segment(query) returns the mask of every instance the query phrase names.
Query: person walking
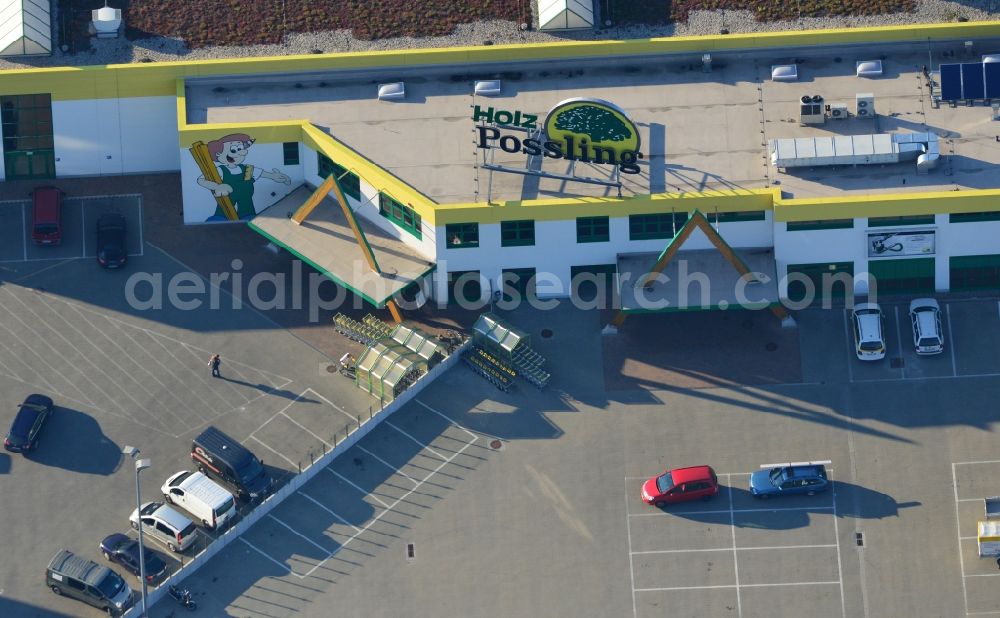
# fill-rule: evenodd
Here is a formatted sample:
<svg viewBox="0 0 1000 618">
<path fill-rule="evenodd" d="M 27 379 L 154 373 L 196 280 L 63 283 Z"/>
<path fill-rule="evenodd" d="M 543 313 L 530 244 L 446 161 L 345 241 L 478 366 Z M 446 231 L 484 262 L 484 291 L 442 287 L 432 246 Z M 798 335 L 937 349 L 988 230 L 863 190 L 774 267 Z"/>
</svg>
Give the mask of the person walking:
<svg viewBox="0 0 1000 618">
<path fill-rule="evenodd" d="M 221 377 L 219 368 L 221 364 L 221 358 L 219 354 L 214 354 L 209 358 L 208 364 L 211 368 L 212 373 L 212 377 Z"/>
</svg>

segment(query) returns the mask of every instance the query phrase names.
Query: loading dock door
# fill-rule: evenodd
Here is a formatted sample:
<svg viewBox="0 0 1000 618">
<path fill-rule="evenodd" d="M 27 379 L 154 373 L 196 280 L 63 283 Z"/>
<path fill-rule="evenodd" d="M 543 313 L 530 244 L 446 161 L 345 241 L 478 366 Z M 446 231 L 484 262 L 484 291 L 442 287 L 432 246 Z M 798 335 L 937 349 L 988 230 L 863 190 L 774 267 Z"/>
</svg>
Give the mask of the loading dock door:
<svg viewBox="0 0 1000 618">
<path fill-rule="evenodd" d="M 812 303 L 821 303 L 827 296 L 832 299 L 841 299 L 853 289 L 854 262 L 849 262 L 831 263 L 790 264 L 787 269 L 789 277 L 787 294 L 790 301 L 798 303 L 803 301 L 810 292 L 809 286 L 803 278 L 807 279 L 812 282 Z"/>
<path fill-rule="evenodd" d="M 601 264 L 599 265 L 584 265 L 571 267 L 571 296 L 587 302 L 591 302 L 599 298 L 609 299 L 613 298 L 614 278 L 617 268 L 616 264 Z"/>
<path fill-rule="evenodd" d="M 868 264 L 869 274 L 877 281 L 877 294 L 932 294 L 935 289 L 935 265 L 934 258 L 916 258 L 912 259 L 870 260 Z"/>
<path fill-rule="evenodd" d="M 980 255 L 978 256 L 955 256 L 950 258 L 950 291 L 1000 290 L 1000 255 Z"/>
</svg>

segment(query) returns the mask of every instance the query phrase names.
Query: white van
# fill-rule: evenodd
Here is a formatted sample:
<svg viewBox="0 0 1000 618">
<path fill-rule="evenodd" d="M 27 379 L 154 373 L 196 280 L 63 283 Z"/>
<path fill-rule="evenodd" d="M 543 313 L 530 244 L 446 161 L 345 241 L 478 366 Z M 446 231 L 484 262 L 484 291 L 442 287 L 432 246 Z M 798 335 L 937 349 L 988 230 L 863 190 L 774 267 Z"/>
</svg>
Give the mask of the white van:
<svg viewBox="0 0 1000 618">
<path fill-rule="evenodd" d="M 224 528 L 236 512 L 234 496 L 199 471 L 181 471 L 169 477 L 161 488 L 166 502 L 181 506 L 190 513 L 208 529 L 215 530 Z"/>
</svg>

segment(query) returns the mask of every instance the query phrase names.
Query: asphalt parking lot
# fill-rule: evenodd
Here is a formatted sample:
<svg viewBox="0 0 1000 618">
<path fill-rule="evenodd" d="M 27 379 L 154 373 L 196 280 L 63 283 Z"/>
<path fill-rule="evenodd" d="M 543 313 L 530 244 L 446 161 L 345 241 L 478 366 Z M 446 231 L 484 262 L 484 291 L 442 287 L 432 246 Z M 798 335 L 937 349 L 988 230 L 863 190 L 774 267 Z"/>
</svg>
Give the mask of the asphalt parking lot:
<svg viewBox="0 0 1000 618">
<path fill-rule="evenodd" d="M 102 563 L 98 543 L 112 532 L 132 533 L 126 518 L 135 506 L 134 474 L 120 453 L 124 445 L 136 446 L 154 465 L 142 475 L 142 501 L 161 499 L 158 487 L 173 471 L 190 468 L 190 438 L 212 423 L 249 446 L 277 478 L 286 478 L 321 454 L 345 426 L 343 410 L 367 411 L 369 399 L 343 379 L 320 371 L 330 360 L 252 309 L 235 310 L 225 303 L 186 311 L 171 308 L 140 310 L 129 305 L 124 291 L 127 278 L 135 273 L 157 273 L 166 281 L 186 269 L 171 256 L 142 242 L 141 199 L 133 196 L 65 198 L 64 241 L 57 247 L 36 247 L 27 240 L 25 201 L 0 202 L 0 334 L 0 392 L 4 393 L 5 424 L 25 395 L 35 392 L 51 395 L 57 406 L 41 435 L 39 451 L 25 455 L 0 452 L 0 489 L 5 505 L 0 541 L 16 558 L 0 561 L 0 616 L 102 615 L 81 603 L 56 597 L 42 583 L 40 575 L 56 549 L 65 548 Z M 123 270 L 104 271 L 93 258 L 93 221 L 108 210 L 124 212 L 129 221 L 130 262 Z M 202 530 L 196 547 L 174 556 L 154 539 L 145 542 L 175 569 L 209 540 L 213 534 Z M 212 352 L 223 354 L 222 379 L 211 379 L 206 362 Z M 125 580 L 138 587 L 134 577 Z"/>
<path fill-rule="evenodd" d="M 993 585 L 996 563 L 976 557 L 975 527 L 984 496 L 1000 494 L 1000 468 L 990 430 L 1000 369 L 990 349 L 1000 330 L 997 300 L 958 299 L 941 301 L 948 347 L 940 357 L 918 357 L 910 351 L 905 301 L 883 303 L 890 355 L 882 362 L 865 364 L 855 358 L 844 309 L 802 311 L 798 316 L 803 380 L 796 383 L 614 391 L 602 388 L 598 316 L 561 309 L 551 313 L 509 313 L 512 322 L 535 336 L 534 346 L 548 358 L 554 381 L 544 393 L 524 385 L 504 395 L 461 367 L 448 372 L 311 483 L 187 581 L 213 614 L 234 616 L 573 615 L 717 617 L 954 616 L 1000 614 L 1000 596 Z M 747 493 L 748 475 L 766 462 L 830 459 L 831 490 L 821 495 L 759 502 Z M 665 469 L 708 462 L 719 472 L 722 491 L 714 500 L 656 509 L 640 502 L 640 482 Z M 557 335 L 545 341 L 537 335 L 543 327 L 554 327 Z M 165 616 L 174 609 L 164 602 L 154 615 Z"/>
</svg>

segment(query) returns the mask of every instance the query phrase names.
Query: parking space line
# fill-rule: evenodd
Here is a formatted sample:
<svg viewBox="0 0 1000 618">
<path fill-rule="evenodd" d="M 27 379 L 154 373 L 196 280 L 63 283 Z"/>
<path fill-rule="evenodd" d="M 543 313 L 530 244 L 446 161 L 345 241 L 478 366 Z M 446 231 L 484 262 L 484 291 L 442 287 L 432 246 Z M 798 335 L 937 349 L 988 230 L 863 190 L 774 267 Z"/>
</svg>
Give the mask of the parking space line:
<svg viewBox="0 0 1000 618">
<path fill-rule="evenodd" d="M 729 514 L 730 510 L 712 510 L 710 511 L 661 511 L 650 513 L 630 513 L 628 517 L 663 516 L 672 515 L 676 516 L 683 515 Z M 734 513 L 778 512 L 785 511 L 802 511 L 825 510 L 833 510 L 833 506 L 814 506 L 810 507 L 790 507 L 768 508 L 746 509 L 734 509 Z"/>
<path fill-rule="evenodd" d="M 736 550 L 735 517 L 734 511 L 733 488 L 730 480 L 727 475 L 728 497 L 729 509 L 733 556 L 734 558 L 734 575 L 735 579 L 738 617 L 742 617 L 742 611 L 738 561 L 738 555 Z"/>
<path fill-rule="evenodd" d="M 984 499 L 980 497 L 976 497 L 978 498 L 969 498 L 957 499 L 958 502 L 976 502 L 981 501 Z"/>
<path fill-rule="evenodd" d="M 967 612 L 967 615 L 991 615 L 1000 614 L 1000 610 L 989 610 L 985 611 Z"/>
<path fill-rule="evenodd" d="M 629 513 L 629 506 L 631 498 L 631 494 L 628 488 L 628 483 L 626 483 L 626 499 L 625 503 L 627 538 L 628 543 L 630 576 L 632 593 L 633 618 L 637 618 L 637 610 L 636 597 L 633 554 Z"/>
<path fill-rule="evenodd" d="M 838 574 L 838 578 L 840 589 L 840 594 L 842 606 L 842 617 L 846 618 L 846 603 L 843 582 L 843 572 L 839 534 L 838 514 L 836 507 L 836 481 L 831 478 L 830 482 L 833 508 L 832 517 L 834 525 L 837 554 Z"/>
<path fill-rule="evenodd" d="M 356 447 L 363 452 L 369 455 L 393 471 L 416 485 L 418 482 L 413 478 L 390 464 L 374 453 L 366 449 L 359 444 L 355 444 Z"/>
<path fill-rule="evenodd" d="M 87 234 L 86 225 L 86 220 L 84 214 L 83 202 L 81 201 L 79 204 L 80 209 L 81 229 L 81 243 L 82 247 L 81 252 L 81 258 L 85 258 L 88 257 L 86 253 L 86 238 Z"/>
<path fill-rule="evenodd" d="M 733 584 L 725 585 L 695 586 L 669 587 L 645 588 L 635 589 L 635 592 L 648 592 L 671 591 L 720 589 L 743 588 L 782 587 L 793 586 L 824 585 L 836 585 L 840 583 L 839 581 L 808 581 L 804 582 L 782 582 L 751 584 L 743 584 L 739 586 Z"/>
<path fill-rule="evenodd" d="M 414 401 L 421 406 L 444 419 L 451 424 L 467 433 L 471 437 L 476 438 L 478 435 L 454 421 L 450 418 L 426 404 L 418 399 L 414 398 Z"/>
<path fill-rule="evenodd" d="M 723 547 L 721 548 L 709 548 L 687 549 L 652 550 L 646 550 L 630 552 L 634 555 L 641 555 L 685 553 L 699 553 L 722 552 L 734 551 L 732 547 Z"/>
<path fill-rule="evenodd" d="M 357 533 L 342 543 L 338 549 L 329 554 L 329 556 L 311 569 L 304 575 L 296 575 L 303 579 L 309 576 L 344 548 L 361 534 L 365 532 L 385 515 L 390 512 L 401 502 L 407 498 L 419 488 L 419 485 L 413 489 L 409 491 L 399 498 L 388 508 L 380 512 L 362 528 L 362 531 Z M 474 445 L 478 438 L 466 444 L 449 459 L 438 465 L 428 476 L 425 480 L 420 482 L 421 485 L 439 471 L 453 459 L 461 454 L 468 448 Z"/>
<path fill-rule="evenodd" d="M 973 574 L 967 575 L 965 576 L 971 578 L 974 577 L 1000 577 L 1000 573 L 985 573 L 981 574 Z"/>
<path fill-rule="evenodd" d="M 945 304 L 945 310 L 948 333 L 948 338 L 949 342 L 948 346 L 950 354 L 953 377 L 957 376 L 957 369 L 955 353 L 955 340 L 953 335 L 952 326 L 950 315 L 949 304 Z"/>
<path fill-rule="evenodd" d="M 278 413 L 283 416 L 288 420 L 313 437 L 318 440 L 329 448 L 331 445 L 326 441 L 298 422 L 288 415 L 283 411 Z"/>
<path fill-rule="evenodd" d="M 421 442 L 408 433 L 403 430 L 390 421 L 386 420 L 385 424 L 399 432 L 414 442 L 443 460 L 451 461 L 433 449 L 428 445 L 426 445 Z"/>
<path fill-rule="evenodd" d="M 955 501 L 956 527 L 957 532 L 959 557 L 960 561 L 961 579 L 963 594 L 964 608 L 967 615 L 969 612 L 965 570 L 964 567 L 964 558 L 962 550 L 960 517 L 958 497 L 957 486 L 956 463 L 951 463 L 952 473 L 953 489 Z"/>
<path fill-rule="evenodd" d="M 959 539 L 960 541 L 978 539 L 978 537 L 976 536 L 960 536 Z"/>
<path fill-rule="evenodd" d="M 140 194 L 136 194 L 139 213 L 138 220 L 139 244 L 139 256 L 144 256 L 143 228 L 143 214 L 142 195 Z"/>
<path fill-rule="evenodd" d="M 902 334 L 899 316 L 899 306 L 897 305 L 893 307 L 896 324 L 897 336 L 897 348 L 900 360 L 900 370 L 902 379 L 906 380 L 905 369 L 905 362 L 903 357 L 902 340 Z"/>
<path fill-rule="evenodd" d="M 330 549 L 319 544 L 311 540 L 311 539 L 297 531 L 293 528 L 272 514 L 268 513 L 267 517 L 271 519 L 314 546 L 325 552 L 329 552 Z"/>
<path fill-rule="evenodd" d="M 188 373 L 194 374 L 195 378 L 204 384 L 209 385 L 209 379 L 205 377 L 205 371 L 194 371 L 193 368 L 189 367 L 189 363 L 185 363 L 171 350 L 153 333 L 147 329 L 138 329 L 144 334 L 177 362 L 182 366 L 186 368 Z M 210 392 L 222 402 L 225 407 L 232 405 L 220 394 L 217 388 L 209 388 L 208 391 Z M 183 383 L 185 380 L 179 380 Z"/>
<path fill-rule="evenodd" d="M 352 528 L 357 532 L 361 532 L 360 528 L 350 523 L 338 514 L 315 499 L 300 489 L 296 493 L 311 501 L 319 507 L 324 510 L 344 524 Z"/>
<path fill-rule="evenodd" d="M 347 478 L 328 467 L 324 469 L 339 478 L 356 489 L 364 495 L 368 496 L 377 502 L 385 508 L 388 509 L 388 504 L 383 501 L 376 495 L 372 492 L 368 492 L 357 485 Z"/>
<path fill-rule="evenodd" d="M 980 460 L 978 461 L 973 461 L 953 462 L 952 465 L 953 467 L 957 465 L 970 465 L 987 464 L 991 464 L 1000 463 L 1000 460 Z"/>
<path fill-rule="evenodd" d="M 287 565 L 275 559 L 265 552 L 246 540 L 245 536 L 241 536 L 237 538 L 249 547 L 257 552 L 264 557 L 292 574 L 298 575 Z"/>
<path fill-rule="evenodd" d="M 264 442 L 259 439 L 256 436 L 252 435 L 248 438 L 253 439 L 260 444 L 273 453 L 279 456 L 287 462 L 294 468 L 298 468 L 299 463 L 293 461 L 289 458 L 283 454 L 269 446 Z"/>
<path fill-rule="evenodd" d="M 854 357 L 851 354 L 856 354 L 852 346 L 847 346 L 846 348 L 848 356 L 847 357 L 847 362 L 849 378 L 849 382 L 854 383 L 853 368 Z M 852 342 L 854 341 L 846 307 L 843 314 L 844 319 L 845 331 L 848 338 L 848 342 Z"/>
</svg>

